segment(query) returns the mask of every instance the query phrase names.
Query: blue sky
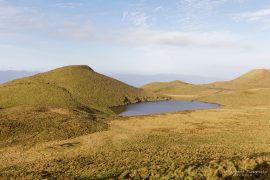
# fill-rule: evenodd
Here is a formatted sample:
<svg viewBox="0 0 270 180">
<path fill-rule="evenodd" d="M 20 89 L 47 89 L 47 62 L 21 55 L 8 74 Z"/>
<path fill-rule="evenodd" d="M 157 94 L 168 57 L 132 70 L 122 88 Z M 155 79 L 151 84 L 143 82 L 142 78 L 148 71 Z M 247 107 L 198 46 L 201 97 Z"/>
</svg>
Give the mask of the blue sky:
<svg viewBox="0 0 270 180">
<path fill-rule="evenodd" d="M 187 74 L 194 75 L 231 78 L 255 68 L 270 68 L 270 1 L 264 0 L 140 0 L 46 0 L 0 0 L 0 70 L 24 70 L 41 71 L 71 64 L 87 64 L 96 70 L 103 73 L 130 74 Z"/>
</svg>

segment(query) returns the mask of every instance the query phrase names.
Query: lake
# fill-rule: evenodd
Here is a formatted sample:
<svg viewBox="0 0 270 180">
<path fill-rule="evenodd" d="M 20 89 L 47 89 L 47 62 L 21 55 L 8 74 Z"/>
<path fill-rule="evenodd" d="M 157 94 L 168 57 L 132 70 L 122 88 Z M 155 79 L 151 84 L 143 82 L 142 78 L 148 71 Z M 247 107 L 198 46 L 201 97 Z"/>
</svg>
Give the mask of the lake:
<svg viewBox="0 0 270 180">
<path fill-rule="evenodd" d="M 122 112 L 119 112 L 119 115 L 124 116 L 144 115 L 161 113 L 172 112 L 188 110 L 203 109 L 211 109 L 218 108 L 221 106 L 217 104 L 212 104 L 203 102 L 193 101 L 159 101 L 157 102 L 146 102 L 134 104 L 131 104 L 120 108 Z"/>
</svg>

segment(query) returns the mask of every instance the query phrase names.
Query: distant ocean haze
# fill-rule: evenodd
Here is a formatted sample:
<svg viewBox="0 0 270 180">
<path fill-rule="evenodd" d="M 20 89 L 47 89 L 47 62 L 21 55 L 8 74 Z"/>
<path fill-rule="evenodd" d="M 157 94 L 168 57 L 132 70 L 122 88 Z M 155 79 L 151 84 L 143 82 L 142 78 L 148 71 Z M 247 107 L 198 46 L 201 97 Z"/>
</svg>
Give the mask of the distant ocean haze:
<svg viewBox="0 0 270 180">
<path fill-rule="evenodd" d="M 21 71 L 10 70 L 6 71 L 0 71 L 0 84 L 3 83 L 19 78 L 30 76 L 38 73 L 39 72 L 25 71 Z"/>
</svg>

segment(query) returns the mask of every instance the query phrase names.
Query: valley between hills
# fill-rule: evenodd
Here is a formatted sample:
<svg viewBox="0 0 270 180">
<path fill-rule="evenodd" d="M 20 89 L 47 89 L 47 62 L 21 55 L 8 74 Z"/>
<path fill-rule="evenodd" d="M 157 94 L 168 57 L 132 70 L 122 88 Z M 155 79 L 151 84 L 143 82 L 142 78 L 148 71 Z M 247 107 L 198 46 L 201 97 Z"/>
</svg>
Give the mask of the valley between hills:
<svg viewBox="0 0 270 180">
<path fill-rule="evenodd" d="M 89 67 L 84 65 L 64 67 L 29 77 L 15 80 L 0 85 L 0 179 L 31 179 L 226 179 L 270 179 L 270 70 L 253 70 L 231 81 L 197 85 L 176 81 L 166 83 L 156 82 L 145 85 L 140 88 L 133 87 L 111 78 L 98 73 Z M 140 102 L 168 100 L 167 99 L 210 102 L 222 105 L 220 109 L 192 110 L 128 117 L 119 116 L 114 112 L 114 107 Z"/>
</svg>

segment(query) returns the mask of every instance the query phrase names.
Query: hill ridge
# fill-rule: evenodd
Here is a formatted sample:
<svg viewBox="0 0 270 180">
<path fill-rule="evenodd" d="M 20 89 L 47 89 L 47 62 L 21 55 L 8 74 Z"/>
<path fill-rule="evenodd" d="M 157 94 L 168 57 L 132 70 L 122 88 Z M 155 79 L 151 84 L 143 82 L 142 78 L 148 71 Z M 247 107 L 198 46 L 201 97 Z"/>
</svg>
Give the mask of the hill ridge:
<svg viewBox="0 0 270 180">
<path fill-rule="evenodd" d="M 229 81 L 217 82 L 209 84 L 209 85 L 213 87 L 217 87 L 233 89 L 242 89 L 261 88 L 270 88 L 270 70 L 266 69 L 253 69 L 242 75 L 234 79 Z"/>
<path fill-rule="evenodd" d="M 168 82 L 159 82 L 149 83 L 142 86 L 142 88 L 148 91 L 157 93 L 161 94 L 170 95 L 183 95 L 187 97 L 191 95 L 199 94 L 203 96 L 208 95 L 212 93 L 217 93 L 221 91 L 237 90 L 238 89 L 243 90 L 255 88 L 270 88 L 270 70 L 268 69 L 254 69 L 232 80 L 228 81 L 223 81 L 206 84 L 199 84 L 197 85 L 186 83 L 182 81 L 177 80 Z"/>
<path fill-rule="evenodd" d="M 86 107 L 108 113 L 113 113 L 110 108 L 116 106 L 123 105 L 127 103 L 134 103 L 140 101 L 154 100 L 159 98 L 151 93 L 146 93 L 144 90 L 136 88 L 117 80 L 98 73 L 88 66 L 86 65 L 72 65 L 58 68 L 44 73 L 40 73 L 32 76 L 11 81 L 0 85 L 0 107 L 4 108 L 23 105 L 44 106 L 52 105 L 72 107 Z M 30 99 L 26 97 L 33 97 Z"/>
</svg>

